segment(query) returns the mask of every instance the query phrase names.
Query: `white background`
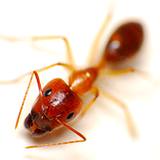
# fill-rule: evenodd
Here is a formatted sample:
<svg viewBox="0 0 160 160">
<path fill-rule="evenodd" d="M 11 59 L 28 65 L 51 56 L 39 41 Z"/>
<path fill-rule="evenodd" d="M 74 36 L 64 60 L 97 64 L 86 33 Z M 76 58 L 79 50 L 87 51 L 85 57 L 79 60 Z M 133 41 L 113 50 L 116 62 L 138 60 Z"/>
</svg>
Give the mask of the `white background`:
<svg viewBox="0 0 160 160">
<path fill-rule="evenodd" d="M 88 139 L 85 143 L 77 144 L 73 144 L 55 147 L 29 150 L 24 149 L 24 146 L 36 143 L 27 133 L 23 126 L 23 121 L 26 115 L 29 111 L 35 97 L 38 93 L 36 87 L 31 90 L 25 110 L 20 122 L 19 128 L 15 131 L 14 126 L 17 115 L 27 84 L 27 79 L 15 85 L 0 85 L 0 105 L 1 109 L 0 114 L 1 129 L 0 136 L 0 145 L 1 159 L 34 160 L 60 160 L 66 159 L 70 160 L 74 159 L 93 160 L 106 159 L 115 160 L 119 159 L 128 160 L 142 159 L 149 160 L 160 160 L 160 124 L 160 105 L 159 101 L 160 97 L 160 73 L 159 69 L 160 33 L 160 14 L 158 1 L 154 0 L 150 0 L 146 1 L 142 0 L 115 0 L 114 2 L 110 0 L 67 0 L 69 1 L 61 0 L 57 1 L 53 0 L 26 0 L 6 0 L 4 1 L 0 0 L 0 35 L 24 36 L 39 35 L 64 35 L 68 37 L 70 41 L 77 66 L 87 66 L 87 59 L 92 42 L 110 8 L 113 3 L 113 18 L 106 32 L 105 39 L 113 31 L 116 26 L 120 25 L 123 21 L 138 20 L 144 24 L 145 30 L 145 42 L 133 65 L 140 69 L 145 71 L 150 74 L 150 78 L 146 80 L 136 74 L 130 74 L 125 76 L 115 77 L 106 77 L 101 84 L 109 91 L 127 104 L 130 110 L 139 134 L 138 138 L 133 140 L 128 132 L 123 114 L 115 104 L 101 96 L 99 98 L 90 111 L 85 116 L 85 117 L 72 126 L 84 134 Z M 32 49 L 29 42 L 10 43 L 2 40 L 0 43 L 0 79 L 11 79 L 28 71 L 60 61 L 66 63 L 65 52 L 65 47 L 61 41 L 53 42 L 47 42 L 53 49 L 53 54 L 38 50 Z M 39 143 L 60 141 L 75 138 L 70 132 L 66 131 L 63 133 L 57 132 L 52 138 L 41 140 Z M 58 76 L 66 78 L 67 73 L 57 67 L 53 73 L 49 75 L 48 80 Z M 102 40 L 100 48 L 105 44 Z"/>
</svg>

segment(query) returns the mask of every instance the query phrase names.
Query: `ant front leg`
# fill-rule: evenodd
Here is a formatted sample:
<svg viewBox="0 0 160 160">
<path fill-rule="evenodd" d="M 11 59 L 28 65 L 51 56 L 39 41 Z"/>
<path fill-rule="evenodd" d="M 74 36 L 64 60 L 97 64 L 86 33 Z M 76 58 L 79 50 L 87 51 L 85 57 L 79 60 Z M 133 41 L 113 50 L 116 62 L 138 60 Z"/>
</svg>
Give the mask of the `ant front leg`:
<svg viewBox="0 0 160 160">
<path fill-rule="evenodd" d="M 56 121 L 60 124 L 65 127 L 69 130 L 71 131 L 80 137 L 82 139 L 76 140 L 66 141 L 57 143 L 53 143 L 45 144 L 35 145 L 27 146 L 26 148 L 28 149 L 33 148 L 48 147 L 59 145 L 69 144 L 74 143 L 82 142 L 86 141 L 86 139 L 84 135 L 83 135 L 79 132 L 73 128 L 65 122 L 60 120 L 60 119 L 57 118 Z"/>
</svg>

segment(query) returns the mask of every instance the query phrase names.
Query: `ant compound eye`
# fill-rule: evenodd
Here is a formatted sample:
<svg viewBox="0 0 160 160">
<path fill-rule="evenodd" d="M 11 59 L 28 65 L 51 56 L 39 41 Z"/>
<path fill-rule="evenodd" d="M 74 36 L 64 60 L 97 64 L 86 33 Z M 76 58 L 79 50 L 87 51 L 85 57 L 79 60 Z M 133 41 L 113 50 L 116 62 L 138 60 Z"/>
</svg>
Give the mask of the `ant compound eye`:
<svg viewBox="0 0 160 160">
<path fill-rule="evenodd" d="M 75 112 L 71 112 L 67 117 L 67 119 L 71 119 L 73 117 L 74 113 Z"/>
<path fill-rule="evenodd" d="M 46 97 L 51 95 L 52 91 L 52 89 L 47 89 L 44 93 L 45 98 Z"/>
</svg>

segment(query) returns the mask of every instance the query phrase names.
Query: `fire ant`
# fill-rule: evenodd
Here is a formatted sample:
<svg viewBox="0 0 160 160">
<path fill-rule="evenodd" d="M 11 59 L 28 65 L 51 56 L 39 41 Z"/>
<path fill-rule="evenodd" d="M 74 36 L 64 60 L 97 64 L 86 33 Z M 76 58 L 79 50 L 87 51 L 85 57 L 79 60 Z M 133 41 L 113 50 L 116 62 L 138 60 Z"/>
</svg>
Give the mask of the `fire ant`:
<svg viewBox="0 0 160 160">
<path fill-rule="evenodd" d="M 80 140 L 75 140 L 62 142 L 54 144 L 49 144 L 33 145 L 25 147 L 27 148 L 35 148 L 40 147 L 66 144 L 86 141 L 86 137 L 78 131 L 70 126 L 69 122 L 75 119 L 79 115 L 84 115 L 91 106 L 95 101 L 99 95 L 100 92 L 112 100 L 119 105 L 122 109 L 124 111 L 129 129 L 134 136 L 135 133 L 134 126 L 133 126 L 131 117 L 127 107 L 124 103 L 110 94 L 100 90 L 94 84 L 94 83 L 102 72 L 101 71 L 105 69 L 106 65 L 116 65 L 122 63 L 136 54 L 140 48 L 142 44 L 144 36 L 143 28 L 140 23 L 131 21 L 123 24 L 118 27 L 112 34 L 109 39 L 104 49 L 102 58 L 100 60 L 97 65 L 89 67 L 85 69 L 79 70 L 76 69 L 72 55 L 71 47 L 67 38 L 62 36 L 35 36 L 31 37 L 31 41 L 35 42 L 41 40 L 55 40 L 59 39 L 63 41 L 66 46 L 69 63 L 58 63 L 47 66 L 40 69 L 29 72 L 21 76 L 16 79 L 8 81 L 4 81 L 4 83 L 16 82 L 20 80 L 27 75 L 31 75 L 28 86 L 25 93 L 22 103 L 15 126 L 17 129 L 19 122 L 20 118 L 26 98 L 28 94 L 33 78 L 35 76 L 39 91 L 39 94 L 35 101 L 34 105 L 32 107 L 31 111 L 26 118 L 24 122 L 25 127 L 30 131 L 33 136 L 42 136 L 47 133 L 53 131 L 57 128 L 61 126 L 65 127 L 70 130 L 81 138 Z M 47 70 L 56 66 L 61 66 L 71 71 L 68 81 L 68 83 L 64 82 L 62 79 L 58 78 L 52 80 L 42 87 L 40 82 L 39 73 Z M 94 55 L 97 51 L 98 45 L 104 31 L 111 17 L 109 14 L 105 19 L 103 24 L 100 29 L 93 44 L 93 46 L 90 55 L 90 62 L 93 62 Z M 139 71 L 131 67 L 121 69 L 111 70 L 108 74 L 119 75 L 137 71 Z M 91 92 L 93 95 L 93 97 L 85 107 L 83 107 L 83 102 L 81 98 L 86 92 Z M 26 40 L 25 38 L 9 37 L 1 37 L 10 41 L 17 41 Z"/>
</svg>

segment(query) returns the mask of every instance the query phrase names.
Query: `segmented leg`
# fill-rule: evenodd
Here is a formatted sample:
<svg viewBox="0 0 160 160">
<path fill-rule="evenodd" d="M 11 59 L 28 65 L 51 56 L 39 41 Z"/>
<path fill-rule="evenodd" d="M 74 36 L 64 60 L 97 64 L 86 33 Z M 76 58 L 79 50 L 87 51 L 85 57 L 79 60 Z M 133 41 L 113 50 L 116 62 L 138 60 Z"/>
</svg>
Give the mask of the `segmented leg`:
<svg viewBox="0 0 160 160">
<path fill-rule="evenodd" d="M 107 98 L 111 100 L 119 106 L 123 111 L 125 115 L 126 120 L 128 128 L 129 131 L 132 137 L 137 137 L 138 133 L 137 135 L 137 131 L 133 122 L 133 120 L 129 111 L 127 105 L 120 100 L 109 93 L 105 91 L 104 91 L 101 89 L 100 91 L 102 94 L 103 95 Z"/>
<path fill-rule="evenodd" d="M 79 132 L 73 128 L 65 122 L 60 120 L 60 119 L 57 118 L 56 121 L 71 131 L 77 135 L 82 139 L 79 140 L 75 140 L 67 141 L 56 143 L 45 144 L 35 145 L 27 146 L 26 148 L 28 149 L 33 148 L 48 147 L 54 146 L 57 145 L 61 145 L 75 143 L 82 142 L 86 141 L 86 139 L 84 135 L 83 135 Z"/>
<path fill-rule="evenodd" d="M 36 41 L 40 41 L 44 40 L 42 41 L 47 40 L 58 40 L 59 39 L 63 41 L 66 47 L 67 51 L 67 55 L 68 63 L 74 67 L 75 67 L 75 64 L 73 56 L 71 47 L 68 39 L 64 36 L 55 36 L 51 35 L 49 36 L 35 36 L 31 37 L 31 39 L 34 43 Z M 38 47 L 33 43 L 33 45 L 32 46 L 36 48 Z"/>
<path fill-rule="evenodd" d="M 72 71 L 76 70 L 75 69 L 72 65 L 64 63 L 56 63 L 49 65 L 45 67 L 43 67 L 39 69 L 35 70 L 39 73 L 46 70 L 56 66 L 61 66 L 68 70 L 72 72 Z M 27 76 L 32 74 L 32 70 L 31 72 L 28 72 L 14 79 L 10 80 L 0 80 L 0 84 L 10 84 L 17 83 Z"/>
<path fill-rule="evenodd" d="M 33 48 L 34 48 L 42 50 L 42 48 L 37 46 L 34 42 L 39 41 L 54 40 L 62 40 L 64 43 L 66 47 L 67 52 L 65 53 L 67 53 L 67 57 L 68 63 L 74 67 L 75 67 L 75 64 L 72 51 L 69 41 L 67 38 L 68 37 L 56 35 L 55 36 L 53 35 L 40 36 L 24 37 L 20 37 L 8 36 L 0 35 L 0 39 L 1 39 L 12 42 L 25 41 L 33 42 L 31 44 Z"/>
<path fill-rule="evenodd" d="M 142 71 L 133 67 L 127 67 L 125 68 L 113 70 L 103 70 L 101 71 L 101 75 L 104 75 L 102 76 L 106 75 L 115 76 L 119 76 L 131 73 L 134 73 L 138 75 L 144 79 L 145 80 L 149 80 L 153 82 L 153 81 L 148 73 L 144 71 Z"/>
<path fill-rule="evenodd" d="M 136 68 L 130 67 L 126 68 L 113 70 L 109 70 L 105 71 L 104 69 L 105 74 L 115 76 L 126 74 L 135 72 L 139 72 L 135 69 Z"/>
<path fill-rule="evenodd" d="M 84 115 L 91 107 L 95 101 L 98 97 L 99 96 L 99 92 L 98 88 L 94 87 L 93 87 L 88 91 L 91 92 L 93 95 L 93 97 L 89 102 L 83 109 L 81 113 L 81 116 L 85 116 Z"/>
<path fill-rule="evenodd" d="M 36 71 L 40 72 L 46 70 L 49 68 L 56 66 L 61 66 L 65 67 L 65 68 L 70 70 L 73 71 L 75 70 L 75 65 L 70 44 L 67 38 L 63 36 L 38 36 L 26 37 L 22 37 L 6 36 L 0 35 L 0 39 L 6 40 L 11 42 L 24 41 L 29 41 L 33 42 L 43 40 L 55 40 L 59 39 L 63 41 L 65 43 L 67 51 L 67 55 L 68 61 L 69 64 L 64 63 L 60 63 L 52 64 L 48 66 L 41 68 Z M 0 80 L 0 84 L 10 84 L 17 83 L 23 79 L 25 77 L 33 73 L 31 72 L 33 71 L 26 73 L 14 79 L 10 80 Z M 35 43 L 32 43 L 34 48 L 35 47 L 37 47 L 33 44 Z"/>
<path fill-rule="evenodd" d="M 96 36 L 94 41 L 93 42 L 92 46 L 91 47 L 88 60 L 89 64 L 93 63 L 95 58 L 95 56 L 93 55 L 97 54 L 98 51 L 98 47 L 101 39 L 104 33 L 107 28 L 107 27 L 110 22 L 112 18 L 112 7 L 111 10 L 107 15 L 105 18 L 103 23 L 100 29 L 99 30 L 99 31 Z"/>
</svg>

